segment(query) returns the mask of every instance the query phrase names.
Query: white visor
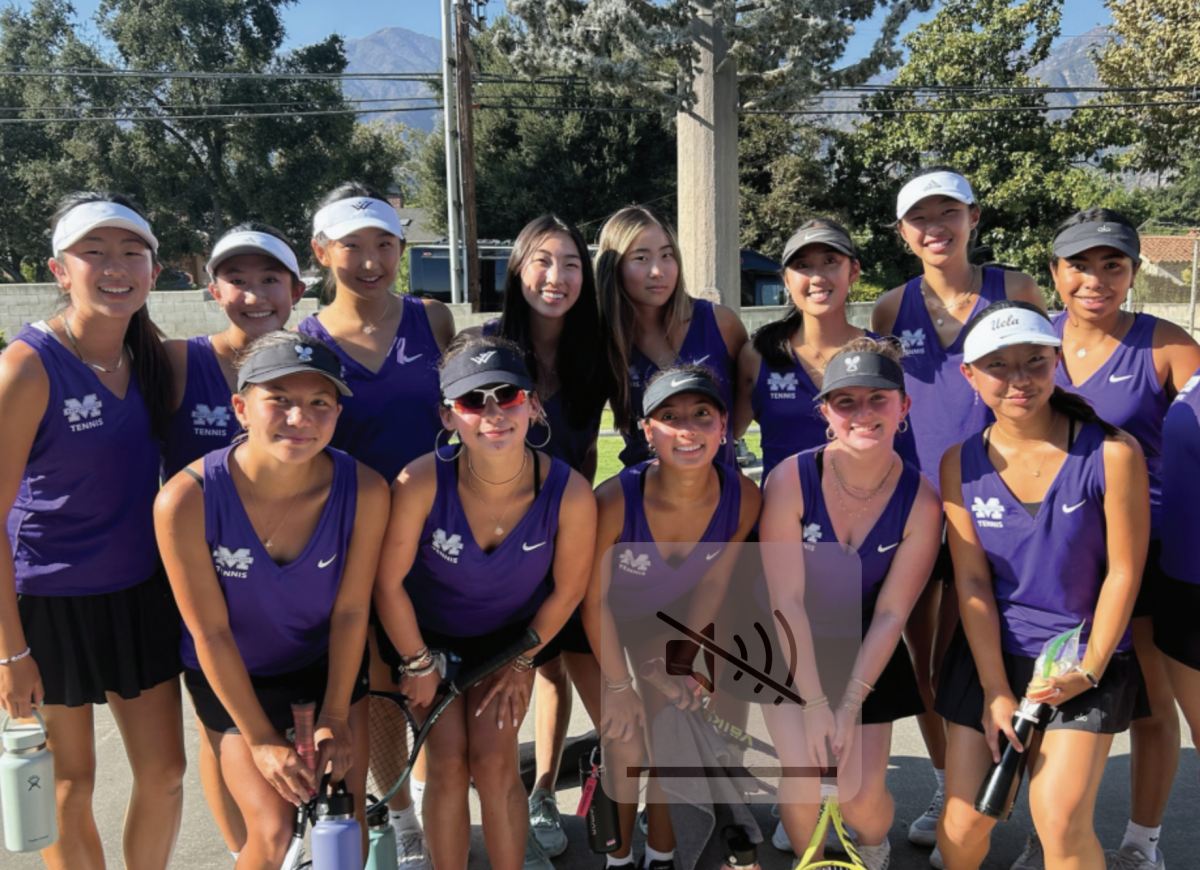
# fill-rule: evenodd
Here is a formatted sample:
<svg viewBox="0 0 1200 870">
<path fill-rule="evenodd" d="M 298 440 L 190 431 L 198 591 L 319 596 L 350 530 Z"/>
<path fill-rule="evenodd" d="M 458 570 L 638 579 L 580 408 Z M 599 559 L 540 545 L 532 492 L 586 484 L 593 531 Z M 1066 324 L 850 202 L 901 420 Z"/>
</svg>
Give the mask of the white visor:
<svg viewBox="0 0 1200 870">
<path fill-rule="evenodd" d="M 313 237 L 323 234 L 326 238 L 336 240 L 363 228 L 372 227 L 386 230 L 404 240 L 403 229 L 397 212 L 389 203 L 368 197 L 355 197 L 333 203 L 319 210 L 315 215 L 313 221 Z"/>
<path fill-rule="evenodd" d="M 244 254 L 260 254 L 274 258 L 287 268 L 299 281 L 301 278 L 296 257 L 290 246 L 270 234 L 251 231 L 228 233 L 218 243 L 212 252 L 206 268 L 211 280 L 215 280 L 218 266 L 232 257 Z"/>
<path fill-rule="evenodd" d="M 993 313 L 972 328 L 964 343 L 964 362 L 972 363 L 989 354 L 1006 347 L 1025 344 L 1059 347 L 1062 343 L 1049 320 L 1042 314 L 1020 308 L 1004 308 Z"/>
<path fill-rule="evenodd" d="M 924 198 L 934 196 L 944 196 L 952 198 L 969 205 L 976 201 L 969 182 L 963 176 L 952 172 L 940 171 L 920 176 L 909 181 L 900 191 L 897 201 L 897 219 L 901 221 L 911 208 Z"/>
<path fill-rule="evenodd" d="M 96 201 L 83 203 L 71 209 L 56 224 L 52 238 L 52 249 L 55 257 L 95 229 L 114 227 L 126 229 L 140 236 L 156 254 L 159 244 L 146 220 L 133 210 L 117 203 Z"/>
</svg>

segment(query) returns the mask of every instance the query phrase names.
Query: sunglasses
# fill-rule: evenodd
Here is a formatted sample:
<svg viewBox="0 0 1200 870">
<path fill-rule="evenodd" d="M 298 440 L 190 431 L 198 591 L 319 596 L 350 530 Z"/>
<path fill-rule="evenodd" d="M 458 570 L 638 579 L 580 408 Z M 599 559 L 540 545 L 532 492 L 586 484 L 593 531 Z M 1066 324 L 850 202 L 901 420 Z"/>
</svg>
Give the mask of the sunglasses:
<svg viewBox="0 0 1200 870">
<path fill-rule="evenodd" d="M 484 412 L 489 399 L 494 401 L 500 409 L 510 409 L 524 404 L 529 392 L 516 386 L 507 384 L 485 389 L 473 390 L 455 399 L 445 399 L 444 404 L 461 414 L 479 414 Z"/>
</svg>

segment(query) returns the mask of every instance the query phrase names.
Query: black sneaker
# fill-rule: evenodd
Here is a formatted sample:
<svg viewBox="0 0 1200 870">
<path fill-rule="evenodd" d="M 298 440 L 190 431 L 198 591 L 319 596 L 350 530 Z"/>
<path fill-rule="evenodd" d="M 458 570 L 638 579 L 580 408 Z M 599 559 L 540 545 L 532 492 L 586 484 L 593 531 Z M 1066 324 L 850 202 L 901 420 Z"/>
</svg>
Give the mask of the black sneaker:
<svg viewBox="0 0 1200 870">
<path fill-rule="evenodd" d="M 665 860 L 656 860 L 650 861 L 645 870 L 675 870 L 675 867 L 673 859 L 669 859 Z M 644 858 L 642 863 L 644 864 Z"/>
</svg>

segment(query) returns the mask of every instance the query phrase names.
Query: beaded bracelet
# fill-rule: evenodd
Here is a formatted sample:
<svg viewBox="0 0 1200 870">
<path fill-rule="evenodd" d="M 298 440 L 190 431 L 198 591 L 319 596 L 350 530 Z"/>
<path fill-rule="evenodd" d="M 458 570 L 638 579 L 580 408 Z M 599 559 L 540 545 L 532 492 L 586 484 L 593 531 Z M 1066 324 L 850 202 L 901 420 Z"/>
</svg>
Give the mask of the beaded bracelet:
<svg viewBox="0 0 1200 870">
<path fill-rule="evenodd" d="M 6 658 L 0 658 L 0 665 L 8 665 L 16 662 L 31 655 L 31 648 L 26 647 L 23 651 L 13 656 Z"/>
</svg>

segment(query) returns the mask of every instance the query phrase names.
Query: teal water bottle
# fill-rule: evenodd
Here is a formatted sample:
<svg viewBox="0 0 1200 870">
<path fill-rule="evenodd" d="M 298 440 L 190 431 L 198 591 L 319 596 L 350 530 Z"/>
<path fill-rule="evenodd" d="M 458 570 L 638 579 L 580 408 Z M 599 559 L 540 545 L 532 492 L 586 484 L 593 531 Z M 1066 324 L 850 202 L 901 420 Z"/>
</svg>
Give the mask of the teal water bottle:
<svg viewBox="0 0 1200 870">
<path fill-rule="evenodd" d="M 0 758 L 0 801 L 2 805 L 5 847 L 12 852 L 33 852 L 43 850 L 57 841 L 58 829 L 52 755 L 47 747 L 47 729 L 39 713 L 35 710 L 36 723 L 16 723 L 8 717 L 0 728 L 0 740 L 5 752 Z"/>
<path fill-rule="evenodd" d="M 398 870 L 398 850 L 395 830 L 391 824 L 388 807 L 381 804 L 368 813 L 366 818 L 369 838 L 369 852 L 364 870 Z"/>
</svg>

